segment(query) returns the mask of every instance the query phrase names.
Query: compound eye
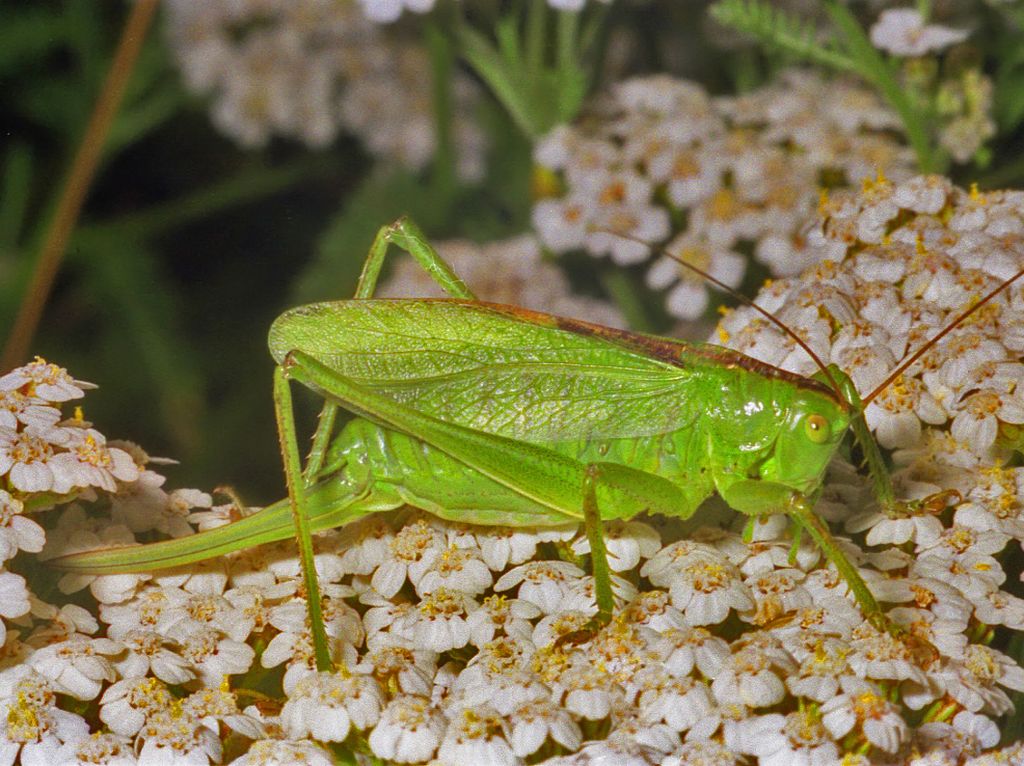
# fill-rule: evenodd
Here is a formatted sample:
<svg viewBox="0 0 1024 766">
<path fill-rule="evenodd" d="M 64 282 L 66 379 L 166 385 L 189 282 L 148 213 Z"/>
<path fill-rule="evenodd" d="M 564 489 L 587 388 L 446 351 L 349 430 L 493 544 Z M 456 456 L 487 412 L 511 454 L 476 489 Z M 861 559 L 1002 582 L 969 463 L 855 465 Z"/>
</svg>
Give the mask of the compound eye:
<svg viewBox="0 0 1024 766">
<path fill-rule="evenodd" d="M 805 431 L 807 436 L 813 443 L 820 444 L 826 443 L 830 437 L 830 428 L 829 423 L 825 417 L 817 414 L 810 414 L 805 420 Z"/>
</svg>

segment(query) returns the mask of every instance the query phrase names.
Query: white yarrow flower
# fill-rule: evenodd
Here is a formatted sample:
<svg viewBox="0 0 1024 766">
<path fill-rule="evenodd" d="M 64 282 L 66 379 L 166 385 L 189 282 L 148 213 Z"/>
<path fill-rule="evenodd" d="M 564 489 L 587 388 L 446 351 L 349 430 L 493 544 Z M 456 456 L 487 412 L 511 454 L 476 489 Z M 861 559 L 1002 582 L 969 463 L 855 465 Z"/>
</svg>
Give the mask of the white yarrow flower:
<svg viewBox="0 0 1024 766">
<path fill-rule="evenodd" d="M 64 368 L 47 362 L 39 356 L 34 361 L 0 377 L 0 391 L 10 391 L 20 389 L 26 394 L 44 402 L 59 403 L 83 397 L 85 389 L 95 388 L 94 384 L 73 379 Z"/>
<path fill-rule="evenodd" d="M 970 33 L 965 30 L 958 30 L 934 24 L 926 25 L 918 10 L 911 8 L 885 9 L 870 30 L 870 38 L 875 47 L 897 56 L 910 57 L 922 56 L 931 52 L 939 52 L 946 48 L 967 38 Z"/>
<path fill-rule="evenodd" d="M 348 735 L 350 727 L 365 729 L 377 723 L 383 704 L 381 692 L 375 680 L 366 676 L 323 673 L 307 675 L 298 681 L 281 711 L 282 728 L 289 737 L 297 739 L 308 736 L 323 742 L 342 742 Z"/>
<path fill-rule="evenodd" d="M 434 707 L 429 698 L 411 695 L 401 695 L 391 700 L 381 714 L 380 719 L 369 736 L 368 742 L 374 754 L 382 759 L 399 763 L 416 763 L 429 760 L 436 753 L 447 727 L 447 722 L 441 711 Z"/>
</svg>

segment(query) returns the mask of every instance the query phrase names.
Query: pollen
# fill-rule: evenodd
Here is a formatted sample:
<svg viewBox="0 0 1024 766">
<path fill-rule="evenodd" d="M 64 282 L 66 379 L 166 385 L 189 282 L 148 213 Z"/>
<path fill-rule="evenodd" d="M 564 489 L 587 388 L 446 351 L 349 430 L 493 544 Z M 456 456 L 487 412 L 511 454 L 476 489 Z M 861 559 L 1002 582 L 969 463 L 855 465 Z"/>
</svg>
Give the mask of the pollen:
<svg viewBox="0 0 1024 766">
<path fill-rule="evenodd" d="M 493 716 L 485 716 L 478 714 L 473 708 L 467 708 L 463 713 L 459 728 L 462 737 L 470 739 L 488 739 L 502 736 L 503 732 L 500 720 Z"/>
<path fill-rule="evenodd" d="M 967 404 L 967 409 L 976 417 L 980 419 L 985 417 L 994 416 L 998 413 L 1002 405 L 999 395 L 990 391 L 976 394 L 970 398 Z"/>
<path fill-rule="evenodd" d="M 621 181 L 616 181 L 609 184 L 603 188 L 599 198 L 600 203 L 604 205 L 614 204 L 623 202 L 626 197 L 626 189 L 625 184 Z"/>
<path fill-rule="evenodd" d="M 876 175 L 874 179 L 868 176 L 863 179 L 862 184 L 862 191 L 865 196 L 869 196 L 878 191 L 884 191 L 889 185 L 889 181 L 880 165 L 876 169 Z"/>
<path fill-rule="evenodd" d="M 29 404 L 29 397 L 16 390 L 4 391 L 0 393 L 0 408 L 8 411 L 12 413 L 16 413 L 24 409 Z"/>
<path fill-rule="evenodd" d="M 405 526 L 394 538 L 390 543 L 390 548 L 397 559 L 408 561 L 415 561 L 420 559 L 430 547 L 434 541 L 434 536 L 427 524 L 421 520 L 413 524 Z"/>
<path fill-rule="evenodd" d="M 711 200 L 708 207 L 710 217 L 716 220 L 723 221 L 727 221 L 737 218 L 742 211 L 742 207 L 733 192 L 727 189 L 721 189 L 715 193 Z"/>
<path fill-rule="evenodd" d="M 965 650 L 964 665 L 974 676 L 980 680 L 988 682 L 998 678 L 1000 674 L 1000 667 L 994 654 L 986 647 L 976 644 L 970 646 Z"/>
<path fill-rule="evenodd" d="M 929 608 L 937 599 L 934 592 L 917 584 L 911 584 L 910 589 L 914 596 L 914 602 L 917 607 L 924 609 Z"/>
<path fill-rule="evenodd" d="M 719 590 L 728 584 L 732 578 L 729 568 L 717 562 L 700 562 L 689 566 L 686 570 L 690 578 L 694 590 L 704 593 L 709 593 Z"/>
<path fill-rule="evenodd" d="M 200 622 L 210 622 L 216 617 L 218 609 L 216 602 L 210 597 L 195 597 L 190 602 L 188 606 L 188 613 L 194 619 Z"/>
<path fill-rule="evenodd" d="M 464 611 L 463 607 L 450 591 L 442 587 L 432 593 L 419 604 L 419 612 L 428 618 L 448 617 L 459 614 Z"/>
<path fill-rule="evenodd" d="M 7 737 L 15 742 L 24 743 L 37 741 L 43 728 L 36 709 L 30 702 L 24 692 L 19 692 L 16 703 L 9 708 L 7 718 Z"/>
<path fill-rule="evenodd" d="M 809 710 L 803 710 L 787 716 L 784 731 L 788 739 L 794 743 L 799 743 L 805 746 L 812 746 L 825 740 L 825 734 L 821 723 L 815 715 Z"/>
<path fill-rule="evenodd" d="M 107 468 L 111 466 L 113 462 L 109 452 L 104 445 L 99 442 L 94 436 L 90 434 L 86 437 L 82 443 L 77 446 L 75 452 L 80 461 L 94 466 Z"/>
<path fill-rule="evenodd" d="M 18 435 L 18 440 L 12 448 L 9 453 L 14 462 L 24 464 L 39 461 L 46 461 L 53 456 L 53 450 L 43 439 L 24 432 Z"/>
<path fill-rule="evenodd" d="M 671 169 L 672 177 L 677 179 L 690 178 L 698 175 L 700 171 L 700 166 L 692 152 L 679 152 L 676 156 Z"/>
<path fill-rule="evenodd" d="M 885 700 L 871 692 L 864 692 L 853 698 L 853 705 L 855 713 L 860 720 L 877 719 L 884 717 L 888 712 Z"/>
<path fill-rule="evenodd" d="M 892 412 L 908 410 L 913 408 L 923 386 L 919 380 L 901 375 L 892 382 L 888 388 L 879 395 L 878 399 L 881 406 Z"/>
<path fill-rule="evenodd" d="M 37 355 L 31 363 L 23 368 L 26 374 L 36 383 L 52 383 L 57 381 L 61 378 L 62 372 L 62 368 L 55 364 L 49 363 L 42 357 Z"/>
<path fill-rule="evenodd" d="M 444 574 L 449 574 L 455 572 L 461 572 L 464 568 L 466 562 L 470 555 L 467 551 L 452 545 L 441 555 L 440 560 L 437 565 L 438 570 Z"/>
<path fill-rule="evenodd" d="M 818 215 L 824 216 L 828 211 L 830 199 L 828 188 L 821 188 L 819 192 L 818 209 Z"/>
<path fill-rule="evenodd" d="M 973 546 L 976 541 L 976 537 L 972 530 L 961 527 L 954 531 L 946 538 L 945 542 L 947 546 L 961 554 L 967 552 Z"/>
</svg>

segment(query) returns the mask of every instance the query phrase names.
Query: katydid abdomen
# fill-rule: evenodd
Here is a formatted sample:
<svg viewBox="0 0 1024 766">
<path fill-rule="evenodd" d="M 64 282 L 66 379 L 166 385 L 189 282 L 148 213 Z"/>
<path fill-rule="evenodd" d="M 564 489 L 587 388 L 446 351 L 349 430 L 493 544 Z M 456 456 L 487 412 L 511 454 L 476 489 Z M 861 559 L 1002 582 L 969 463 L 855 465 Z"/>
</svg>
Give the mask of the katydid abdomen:
<svg viewBox="0 0 1024 766">
<path fill-rule="evenodd" d="M 332 463 L 343 464 L 337 475 L 343 481 L 363 484 L 381 499 L 393 498 L 396 506 L 403 502 L 442 518 L 463 523 L 515 527 L 539 527 L 578 523 L 582 516 L 582 509 L 570 514 L 546 506 L 474 470 L 442 451 L 412 437 L 360 419 L 349 422 L 332 447 Z M 585 464 L 601 462 L 617 464 L 659 475 L 683 487 L 689 503 L 679 509 L 681 515 L 688 515 L 715 490 L 711 478 L 697 460 L 680 460 L 680 456 L 694 456 L 693 443 L 701 436 L 696 428 L 689 428 L 660 436 L 636 439 L 578 440 L 543 444 L 548 449 Z"/>
<path fill-rule="evenodd" d="M 313 532 L 342 526 L 375 512 L 386 511 L 409 505 L 445 519 L 473 524 L 519 527 L 546 527 L 579 523 L 582 513 L 569 515 L 547 507 L 470 468 L 441 451 L 417 439 L 359 418 L 346 423 L 333 443 L 328 464 L 322 477 L 306 490 Z M 294 538 L 294 528 L 287 499 L 232 523 L 197 533 L 193 536 L 109 551 L 112 561 L 104 563 L 101 552 L 89 552 L 86 569 L 93 574 L 150 571 L 205 560 L 259 544 Z M 565 442 L 549 445 L 564 455 L 588 462 L 605 461 L 634 467 L 638 464 L 684 485 L 694 509 L 715 490 L 709 474 L 693 458 L 682 465 L 678 455 L 696 457 L 692 444 L 698 432 L 694 428 L 657 437 Z M 75 554 L 60 560 L 61 568 L 77 569 Z M 685 508 L 680 508 L 681 515 L 690 515 Z"/>
</svg>

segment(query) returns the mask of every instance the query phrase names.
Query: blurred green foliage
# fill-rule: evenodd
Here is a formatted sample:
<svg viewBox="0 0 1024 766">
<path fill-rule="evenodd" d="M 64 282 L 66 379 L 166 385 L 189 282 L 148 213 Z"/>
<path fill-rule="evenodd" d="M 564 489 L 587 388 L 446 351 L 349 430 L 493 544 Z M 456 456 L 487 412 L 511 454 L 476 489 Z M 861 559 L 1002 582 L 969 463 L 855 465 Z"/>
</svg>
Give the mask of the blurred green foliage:
<svg viewBox="0 0 1024 766">
<path fill-rule="evenodd" d="M 485 101 L 476 116 L 491 142 L 486 177 L 472 186 L 453 183 L 449 167 L 415 173 L 372 160 L 355 138 L 344 137 L 319 152 L 293 141 L 275 140 L 259 151 L 242 150 L 211 127 L 205 101 L 185 92 L 159 22 L 148 38 L 52 295 L 34 349 L 103 389 L 89 398 L 87 414 L 108 437 L 134 439 L 151 453 L 182 461 L 171 473 L 172 484 L 209 487 L 228 482 L 254 503 L 278 497 L 282 489 L 270 401 L 270 362 L 264 335 L 273 317 L 295 302 L 348 295 L 375 229 L 401 214 L 411 214 L 432 237 L 464 236 L 484 240 L 519 232 L 529 225 L 531 144 L 498 98 Z M 106 74 L 128 3 L 7 0 L 0 14 L 0 106 L 3 128 L 0 149 L 0 330 L 9 326 L 21 300 L 65 173 Z M 576 100 L 552 112 L 561 120 L 573 114 L 584 91 L 631 73 L 663 71 L 699 80 L 715 93 L 755 87 L 802 53 L 780 45 L 766 53 L 713 25 L 704 3 L 618 3 L 601 9 L 600 26 L 592 25 L 587 58 L 572 63 L 574 76 L 556 87 L 542 64 L 545 89 L 563 87 Z M 989 166 L 994 181 L 1006 186 L 1023 181 L 1024 51 L 1014 19 L 979 4 L 978 28 L 986 29 L 984 59 L 996 85 L 995 111 L 1000 127 Z M 512 40 L 518 27 L 502 16 L 508 4 L 483 5 L 479 13 L 505 19 L 505 36 Z M 476 39 L 480 56 L 501 51 L 501 40 Z M 609 283 L 609 265 L 586 260 L 585 267 L 607 272 L 584 280 Z M 812 38 L 820 18 L 796 26 L 801 41 Z M 443 52 L 448 30 L 442 15 L 432 31 Z M 620 36 L 630 41 L 628 57 L 611 55 Z M 963 180 L 975 180 L 977 168 L 956 168 Z M 314 397 L 302 395 L 309 418 L 315 406 Z"/>
</svg>

